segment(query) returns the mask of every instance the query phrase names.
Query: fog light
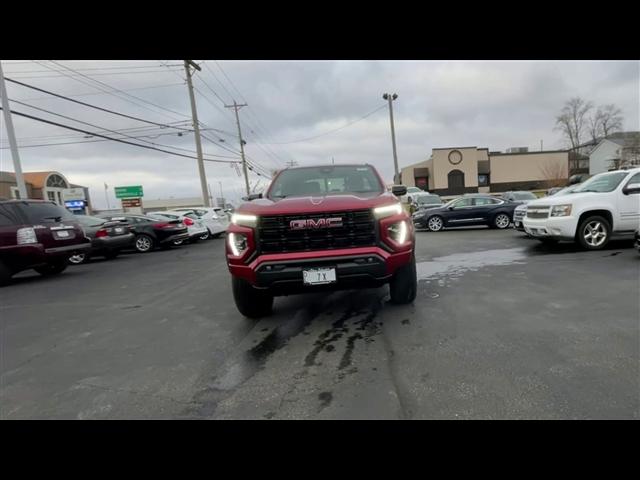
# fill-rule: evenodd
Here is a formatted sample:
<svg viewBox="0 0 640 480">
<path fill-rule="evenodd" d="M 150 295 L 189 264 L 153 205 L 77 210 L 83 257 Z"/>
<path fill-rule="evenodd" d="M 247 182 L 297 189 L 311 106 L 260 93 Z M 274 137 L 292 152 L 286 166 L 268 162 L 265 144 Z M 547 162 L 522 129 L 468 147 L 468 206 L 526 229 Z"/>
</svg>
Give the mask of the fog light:
<svg viewBox="0 0 640 480">
<path fill-rule="evenodd" d="M 401 245 L 405 243 L 407 239 L 408 229 L 407 225 L 405 221 L 400 221 L 402 222 L 395 223 L 389 226 L 387 229 L 389 236 L 396 242 Z"/>
<path fill-rule="evenodd" d="M 240 233 L 228 233 L 228 244 L 234 256 L 240 256 L 248 248 L 247 239 L 247 235 Z"/>
</svg>

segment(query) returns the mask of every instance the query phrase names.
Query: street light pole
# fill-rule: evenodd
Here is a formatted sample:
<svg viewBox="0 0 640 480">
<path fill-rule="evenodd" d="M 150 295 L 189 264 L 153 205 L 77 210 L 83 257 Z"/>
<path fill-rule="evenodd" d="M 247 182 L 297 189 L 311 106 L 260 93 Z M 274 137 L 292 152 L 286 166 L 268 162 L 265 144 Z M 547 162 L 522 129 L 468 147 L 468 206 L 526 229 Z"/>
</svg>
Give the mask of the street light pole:
<svg viewBox="0 0 640 480">
<path fill-rule="evenodd" d="M 383 99 L 388 100 L 390 120 L 391 131 L 393 152 L 394 162 L 394 184 L 401 184 L 401 182 L 398 165 L 396 144 L 393 111 L 393 106 L 392 102 L 397 99 L 398 95 L 396 93 L 392 94 L 385 93 L 383 95 Z"/>
<path fill-rule="evenodd" d="M 1 100 L 8 138 L 14 165 L 15 176 L 19 194 L 21 199 L 27 199 L 28 197 L 21 166 L 18 148 L 13 125 L 8 96 L 7 95 L 4 77 L 1 62 L 0 63 L 0 92 Z"/>
</svg>

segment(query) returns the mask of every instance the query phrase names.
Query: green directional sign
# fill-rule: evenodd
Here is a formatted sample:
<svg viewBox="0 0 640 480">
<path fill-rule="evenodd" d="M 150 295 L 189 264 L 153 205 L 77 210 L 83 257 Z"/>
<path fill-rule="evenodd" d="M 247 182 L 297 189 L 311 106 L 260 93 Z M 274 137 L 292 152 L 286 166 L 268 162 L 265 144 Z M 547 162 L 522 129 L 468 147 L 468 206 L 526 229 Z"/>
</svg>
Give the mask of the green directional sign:
<svg viewBox="0 0 640 480">
<path fill-rule="evenodd" d="M 130 186 L 114 187 L 114 190 L 116 198 L 139 198 L 143 197 L 143 190 L 142 186 L 138 185 L 136 186 Z"/>
</svg>

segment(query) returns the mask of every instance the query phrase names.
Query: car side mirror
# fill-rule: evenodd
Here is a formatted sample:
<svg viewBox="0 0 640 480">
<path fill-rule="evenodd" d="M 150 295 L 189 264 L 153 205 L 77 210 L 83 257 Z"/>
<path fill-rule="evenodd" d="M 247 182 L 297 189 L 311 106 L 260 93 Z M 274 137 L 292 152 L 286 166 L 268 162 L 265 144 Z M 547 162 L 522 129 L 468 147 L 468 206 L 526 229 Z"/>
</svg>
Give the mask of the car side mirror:
<svg viewBox="0 0 640 480">
<path fill-rule="evenodd" d="M 257 199 L 261 199 L 263 197 L 261 192 L 256 194 L 250 194 L 247 198 L 248 201 L 252 201 Z"/>
<path fill-rule="evenodd" d="M 449 205 L 448 210 L 453 210 L 454 208 L 454 206 L 450 206 Z"/>
<path fill-rule="evenodd" d="M 640 193 L 640 183 L 631 183 L 624 187 L 622 191 L 624 195 L 635 194 Z"/>
<path fill-rule="evenodd" d="M 392 193 L 396 196 L 401 196 L 406 195 L 407 191 L 407 187 L 403 185 L 393 185 L 392 188 Z"/>
</svg>

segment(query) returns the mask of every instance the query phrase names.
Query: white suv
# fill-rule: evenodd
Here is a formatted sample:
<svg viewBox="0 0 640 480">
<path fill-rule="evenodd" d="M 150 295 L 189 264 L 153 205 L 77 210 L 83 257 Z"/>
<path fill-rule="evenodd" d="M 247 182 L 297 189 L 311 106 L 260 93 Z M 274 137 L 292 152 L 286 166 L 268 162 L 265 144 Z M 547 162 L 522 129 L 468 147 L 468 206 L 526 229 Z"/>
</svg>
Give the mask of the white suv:
<svg viewBox="0 0 640 480">
<path fill-rule="evenodd" d="M 632 238 L 634 233 L 640 226 L 640 168 L 607 172 L 591 177 L 572 192 L 561 196 L 552 196 L 533 201 L 528 204 L 523 223 L 526 233 L 544 242 L 555 242 L 561 240 L 578 241 L 584 248 L 594 250 L 604 248 L 613 236 L 628 236 Z"/>
</svg>

